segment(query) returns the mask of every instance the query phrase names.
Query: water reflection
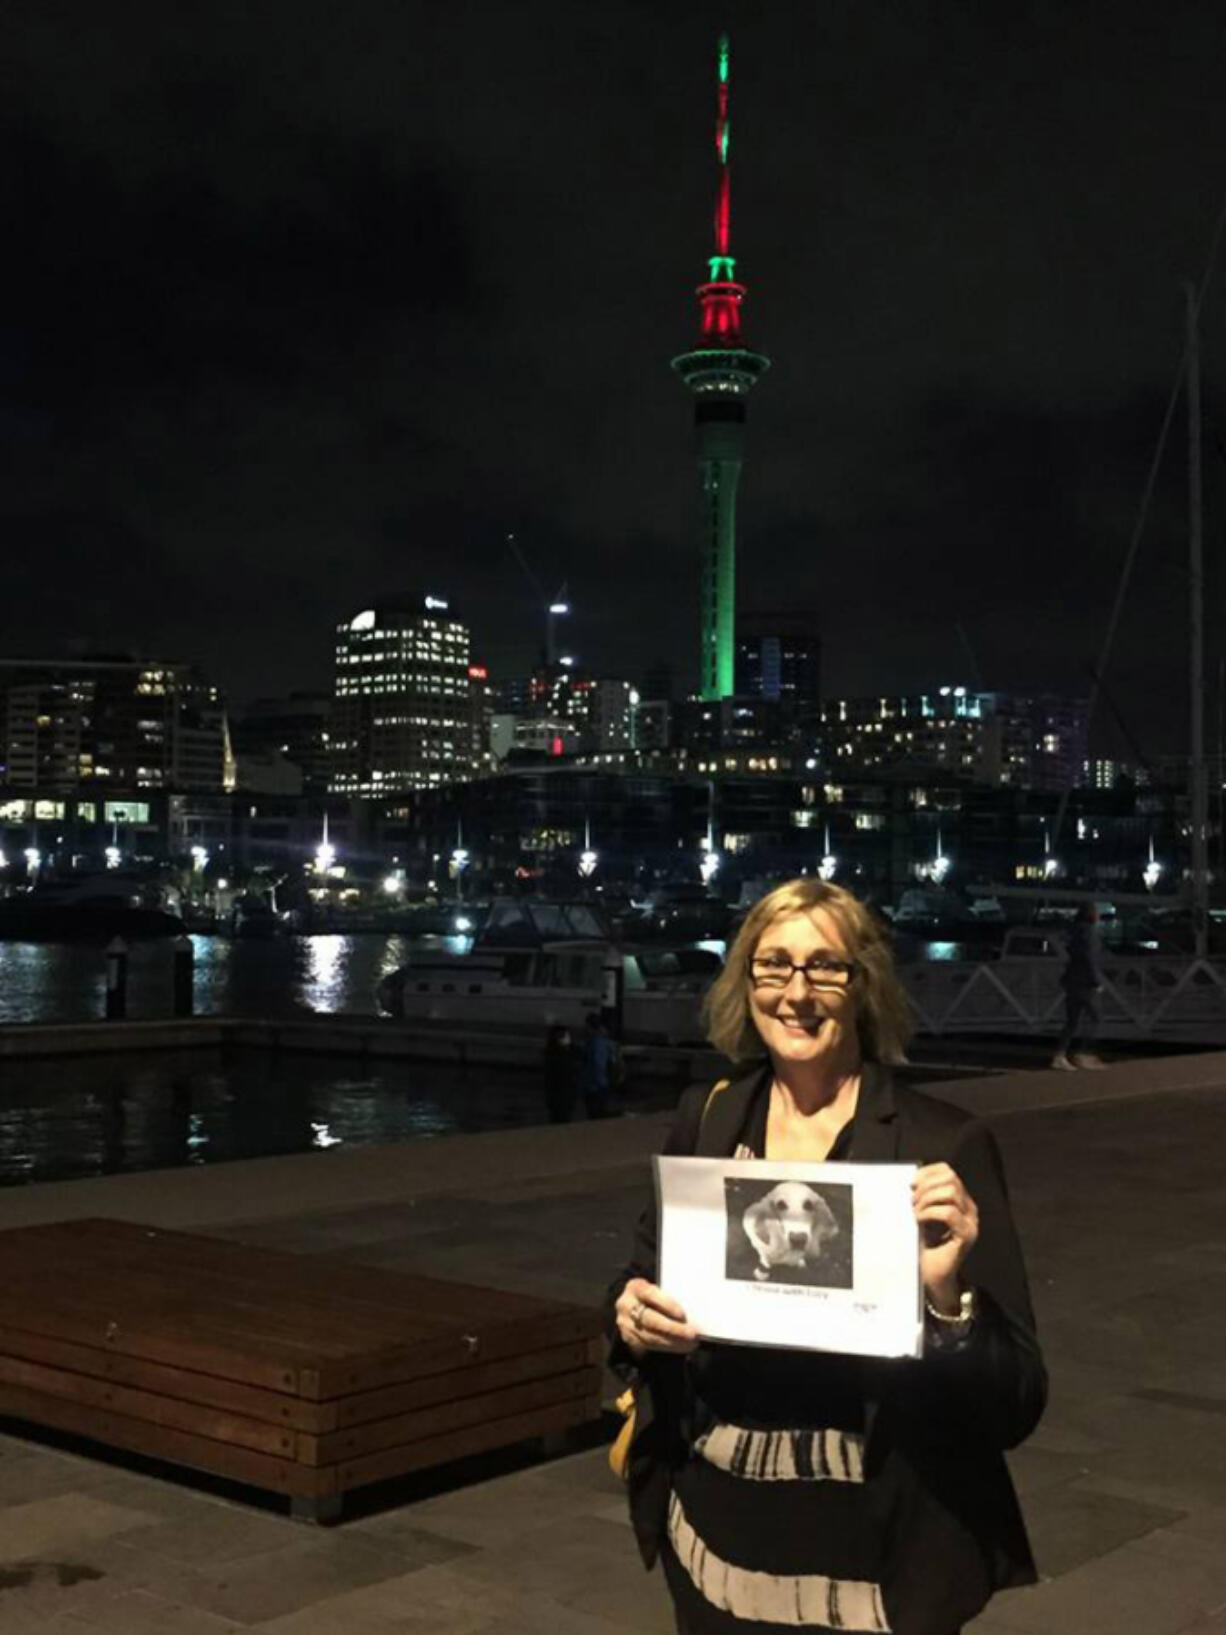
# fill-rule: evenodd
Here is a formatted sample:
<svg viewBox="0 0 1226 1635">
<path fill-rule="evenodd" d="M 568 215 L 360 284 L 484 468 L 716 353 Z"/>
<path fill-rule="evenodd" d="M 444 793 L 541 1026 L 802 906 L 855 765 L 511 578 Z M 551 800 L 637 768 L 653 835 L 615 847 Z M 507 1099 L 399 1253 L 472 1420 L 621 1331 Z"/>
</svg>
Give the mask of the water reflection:
<svg viewBox="0 0 1226 1635">
<path fill-rule="evenodd" d="M 444 1064 L 389 1061 L 373 1071 L 357 1060 L 258 1050 L 228 1050 L 104 1056 L 55 1061 L 0 1062 L 0 1186 L 136 1170 L 208 1164 L 234 1159 L 367 1145 L 542 1123 L 546 1116 L 543 1091 L 536 1071 L 465 1069 Z M 675 1104 L 676 1087 L 665 1084 L 634 1102 L 637 1110 Z"/>
<path fill-rule="evenodd" d="M 331 934 L 314 936 L 304 940 L 306 949 L 306 981 L 304 987 L 304 997 L 310 1009 L 320 1012 L 332 1013 L 345 1008 L 341 1002 L 345 996 L 347 971 L 352 954 L 352 938 L 343 935 Z"/>
<path fill-rule="evenodd" d="M 408 961 L 413 943 L 401 934 L 364 934 L 239 940 L 196 934 L 191 937 L 194 959 L 194 1003 L 196 1014 L 283 1017 L 309 1010 L 371 1014 L 376 1010 L 374 992 L 380 977 Z M 105 959 L 102 946 L 0 943 L 0 1023 L 84 1021 L 102 1017 L 104 1005 Z M 133 1019 L 164 1017 L 173 1014 L 172 949 L 168 941 L 133 944 L 129 957 L 128 1015 Z M 470 938 L 451 937 L 435 941 L 451 952 L 462 952 L 472 943 Z"/>
</svg>

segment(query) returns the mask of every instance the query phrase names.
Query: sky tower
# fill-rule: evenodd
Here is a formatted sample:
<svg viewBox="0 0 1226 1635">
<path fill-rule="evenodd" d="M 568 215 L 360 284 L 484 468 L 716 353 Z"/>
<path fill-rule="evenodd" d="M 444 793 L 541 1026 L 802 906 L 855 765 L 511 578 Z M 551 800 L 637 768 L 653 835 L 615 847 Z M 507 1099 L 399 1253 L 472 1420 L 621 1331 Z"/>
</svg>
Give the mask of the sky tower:
<svg viewBox="0 0 1226 1635">
<path fill-rule="evenodd" d="M 734 692 L 736 536 L 736 495 L 742 460 L 747 395 L 771 360 L 745 347 L 741 333 L 741 307 L 747 288 L 736 280 L 730 245 L 729 99 L 730 59 L 727 35 L 718 42 L 715 143 L 718 175 L 714 221 L 714 252 L 709 259 L 709 279 L 697 288 L 701 332 L 696 347 L 672 360 L 672 365 L 694 396 L 697 449 L 703 495 L 700 682 L 702 699 L 718 699 Z"/>
</svg>

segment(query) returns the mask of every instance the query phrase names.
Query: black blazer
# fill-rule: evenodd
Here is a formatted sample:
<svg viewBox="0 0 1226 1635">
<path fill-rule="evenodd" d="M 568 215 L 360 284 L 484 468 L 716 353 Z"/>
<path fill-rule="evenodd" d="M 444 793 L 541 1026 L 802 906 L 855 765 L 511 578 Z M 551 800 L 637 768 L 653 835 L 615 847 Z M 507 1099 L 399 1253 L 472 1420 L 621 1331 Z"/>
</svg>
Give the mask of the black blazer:
<svg viewBox="0 0 1226 1635">
<path fill-rule="evenodd" d="M 892 1599 L 917 1611 L 912 1628 L 949 1629 L 973 1617 L 996 1589 L 1035 1581 L 1034 1562 L 1002 1451 L 1018 1444 L 1035 1428 L 1046 1402 L 1047 1380 L 997 1142 L 987 1128 L 962 1110 L 895 1083 L 888 1067 L 865 1063 L 848 1159 L 855 1162 L 950 1163 L 979 1207 L 980 1234 L 963 1267 L 963 1280 L 977 1290 L 978 1316 L 970 1341 L 959 1350 L 929 1348 L 922 1359 L 870 1360 L 860 1374 L 866 1381 L 866 1470 L 879 1473 L 890 1462 L 910 1498 L 892 1572 Z M 614 1370 L 635 1378 L 638 1413 L 628 1472 L 632 1520 L 644 1562 L 653 1564 L 665 1533 L 672 1468 L 686 1456 L 691 1408 L 684 1359 L 649 1353 L 640 1367 L 615 1332 L 613 1305 L 629 1277 L 657 1277 L 657 1218 L 654 1203 L 640 1217 L 630 1263 L 609 1288 L 606 1307 Z M 743 1135 L 754 1098 L 766 1090 L 768 1067 L 741 1076 L 715 1096 L 703 1114 L 710 1086 L 695 1086 L 683 1095 L 664 1153 L 730 1157 Z"/>
</svg>

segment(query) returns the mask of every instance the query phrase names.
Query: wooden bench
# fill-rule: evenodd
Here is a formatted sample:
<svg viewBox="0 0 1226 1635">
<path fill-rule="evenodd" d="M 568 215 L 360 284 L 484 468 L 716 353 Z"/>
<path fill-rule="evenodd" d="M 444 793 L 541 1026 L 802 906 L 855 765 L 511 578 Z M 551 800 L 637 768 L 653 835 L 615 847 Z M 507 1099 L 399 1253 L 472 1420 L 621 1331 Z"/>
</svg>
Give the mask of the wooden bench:
<svg viewBox="0 0 1226 1635">
<path fill-rule="evenodd" d="M 0 1232 L 0 1413 L 287 1495 L 294 1515 L 321 1521 L 339 1515 L 343 1494 L 368 1484 L 534 1438 L 553 1438 L 600 1415 L 599 1319 L 596 1311 L 539 1299 L 110 1220 L 81 1220 Z"/>
</svg>

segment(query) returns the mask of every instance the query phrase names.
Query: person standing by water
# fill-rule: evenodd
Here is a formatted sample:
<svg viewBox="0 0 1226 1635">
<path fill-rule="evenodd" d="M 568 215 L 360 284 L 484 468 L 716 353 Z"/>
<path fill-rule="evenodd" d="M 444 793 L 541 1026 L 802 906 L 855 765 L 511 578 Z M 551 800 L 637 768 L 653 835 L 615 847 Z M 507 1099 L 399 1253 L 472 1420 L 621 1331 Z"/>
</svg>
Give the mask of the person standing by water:
<svg viewBox="0 0 1226 1635">
<path fill-rule="evenodd" d="M 1095 1038 L 1099 1021 L 1098 995 L 1104 986 L 1097 909 L 1092 901 L 1079 906 L 1066 943 L 1066 964 L 1061 979 L 1065 992 L 1066 1021 L 1051 1066 L 1057 1070 L 1096 1069 L 1106 1065 L 1088 1048 Z"/>
<path fill-rule="evenodd" d="M 911 1164 L 924 1324 L 922 1357 L 885 1359 L 704 1340 L 673 1295 L 658 1286 L 657 1211 L 650 1205 L 640 1218 L 631 1258 L 607 1293 L 610 1364 L 634 1386 L 635 1413 L 625 1465 L 632 1522 L 645 1565 L 661 1561 L 681 1635 L 749 1635 L 753 1632 L 854 1630 L 866 1635 L 958 1635 L 998 1589 L 1035 1582 L 1034 1562 L 1003 1454 L 1029 1436 L 1044 1409 L 1047 1380 L 997 1142 L 978 1119 L 896 1081 L 890 1065 L 903 1063 L 912 1019 L 883 930 L 849 892 L 807 877 L 769 892 L 747 915 L 706 1002 L 710 1041 L 737 1066 L 734 1078 L 685 1092 L 664 1152 L 713 1159 Z"/>
<path fill-rule="evenodd" d="M 571 1033 L 563 1024 L 551 1024 L 547 1032 L 543 1061 L 543 1070 L 545 1097 L 550 1123 L 567 1123 L 573 1118 L 577 1096 L 574 1052 Z"/>
<path fill-rule="evenodd" d="M 582 1085 L 585 1107 L 590 1119 L 598 1119 L 611 1116 L 613 1109 L 611 1104 L 617 1048 L 600 1016 L 593 1013 L 587 1017 L 583 1045 Z"/>
</svg>

